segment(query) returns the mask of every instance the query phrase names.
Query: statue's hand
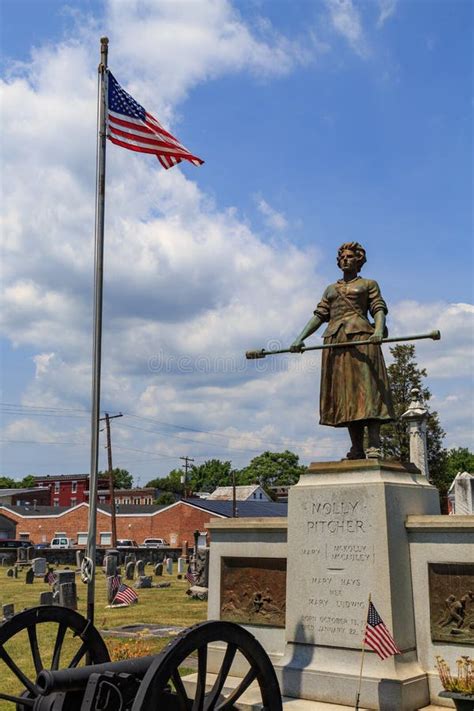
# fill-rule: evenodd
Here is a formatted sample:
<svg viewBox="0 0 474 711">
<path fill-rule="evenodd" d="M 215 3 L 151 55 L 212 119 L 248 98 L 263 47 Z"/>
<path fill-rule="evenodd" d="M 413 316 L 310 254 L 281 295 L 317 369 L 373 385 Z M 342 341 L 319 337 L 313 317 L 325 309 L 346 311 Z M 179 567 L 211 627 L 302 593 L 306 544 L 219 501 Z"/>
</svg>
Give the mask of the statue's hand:
<svg viewBox="0 0 474 711">
<path fill-rule="evenodd" d="M 305 346 L 304 342 L 299 340 L 295 340 L 291 345 L 290 348 L 290 352 L 296 353 L 300 352 L 301 354 L 302 350 Z"/>
<path fill-rule="evenodd" d="M 369 341 L 372 343 L 379 344 L 382 342 L 383 338 L 383 333 L 381 333 L 376 331 L 369 337 Z"/>
</svg>

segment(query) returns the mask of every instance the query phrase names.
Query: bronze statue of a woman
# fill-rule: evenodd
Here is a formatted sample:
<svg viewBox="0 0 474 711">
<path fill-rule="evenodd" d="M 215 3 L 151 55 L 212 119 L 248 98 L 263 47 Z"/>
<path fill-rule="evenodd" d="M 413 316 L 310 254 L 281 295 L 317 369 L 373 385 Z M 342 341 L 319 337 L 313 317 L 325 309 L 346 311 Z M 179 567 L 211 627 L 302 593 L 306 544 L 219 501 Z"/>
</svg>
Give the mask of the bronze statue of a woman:
<svg viewBox="0 0 474 711">
<path fill-rule="evenodd" d="M 328 325 L 323 335 L 325 343 L 338 343 L 362 340 L 371 340 L 369 345 L 330 348 L 322 352 L 320 403 L 320 424 L 348 428 L 352 445 L 346 457 L 350 459 L 380 456 L 380 425 L 395 418 L 385 364 L 380 344 L 386 332 L 385 322 L 387 307 L 376 281 L 359 276 L 359 272 L 366 261 L 365 249 L 357 242 L 348 242 L 341 245 L 338 251 L 337 263 L 343 273 L 343 278 L 327 287 L 312 317 L 291 347 L 291 352 L 298 352 L 304 345 L 304 340 L 318 329 L 326 321 Z M 364 430 L 367 426 L 368 446 L 364 452 Z M 373 325 L 368 318 L 368 313 L 375 319 Z"/>
</svg>

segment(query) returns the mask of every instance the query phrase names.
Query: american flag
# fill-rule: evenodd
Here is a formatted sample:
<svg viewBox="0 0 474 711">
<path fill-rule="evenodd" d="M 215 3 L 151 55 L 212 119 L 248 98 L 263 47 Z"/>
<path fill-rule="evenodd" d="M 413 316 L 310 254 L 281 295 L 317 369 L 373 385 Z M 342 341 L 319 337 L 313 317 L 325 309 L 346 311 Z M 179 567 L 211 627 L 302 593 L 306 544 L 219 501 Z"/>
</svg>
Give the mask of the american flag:
<svg viewBox="0 0 474 711">
<path fill-rule="evenodd" d="M 110 593 L 112 600 L 113 600 L 115 596 L 119 589 L 121 581 L 121 577 L 118 575 L 113 575 L 115 576 L 111 576 L 110 585 Z"/>
<path fill-rule="evenodd" d="M 47 581 L 49 585 L 53 585 L 57 581 L 57 577 L 55 573 L 54 572 L 50 570 L 47 575 Z"/>
<path fill-rule="evenodd" d="M 185 159 L 198 166 L 205 161 L 192 154 L 174 137 L 162 127 L 160 123 L 126 92 L 120 85 L 110 71 L 107 72 L 108 88 L 107 135 L 110 141 L 127 149 L 139 152 L 154 154 L 165 169 L 171 168 Z"/>
<path fill-rule="evenodd" d="M 381 659 L 385 659 L 393 655 L 401 653 L 394 640 L 375 608 L 371 601 L 369 606 L 364 641 Z"/>
<path fill-rule="evenodd" d="M 192 585 L 194 584 L 196 580 L 196 576 L 192 568 L 191 564 L 189 564 L 185 576 L 189 583 Z"/>
<path fill-rule="evenodd" d="M 118 588 L 118 590 L 113 601 L 113 604 L 131 604 L 137 602 L 138 598 L 137 594 L 133 589 L 125 584 L 121 583 Z"/>
</svg>

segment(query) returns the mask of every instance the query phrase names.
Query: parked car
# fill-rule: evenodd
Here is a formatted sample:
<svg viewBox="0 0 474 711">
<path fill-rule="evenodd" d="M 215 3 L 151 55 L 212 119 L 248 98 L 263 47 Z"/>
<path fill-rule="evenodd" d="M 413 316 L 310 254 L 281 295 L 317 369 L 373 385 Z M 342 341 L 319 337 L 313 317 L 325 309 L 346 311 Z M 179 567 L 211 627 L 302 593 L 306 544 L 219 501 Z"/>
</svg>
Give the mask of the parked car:
<svg viewBox="0 0 474 711">
<path fill-rule="evenodd" d="M 50 544 L 50 548 L 55 549 L 66 549 L 71 548 L 75 545 L 72 539 L 65 537 L 57 537 L 52 539 Z"/>
<path fill-rule="evenodd" d="M 165 539 L 159 538 L 146 538 L 143 543 L 143 547 L 152 548 L 160 548 L 169 546 L 169 544 Z"/>
<path fill-rule="evenodd" d="M 137 542 L 131 539 L 118 539 L 117 542 L 116 548 L 119 549 L 134 548 L 138 548 L 138 546 Z"/>
<path fill-rule="evenodd" d="M 48 548 L 49 547 L 49 543 L 45 542 L 42 542 L 34 545 L 35 549 L 39 550 Z"/>
<path fill-rule="evenodd" d="M 0 549 L 4 549 L 8 548 L 12 549 L 25 548 L 33 547 L 33 542 L 28 540 L 3 539 L 0 539 Z"/>
</svg>

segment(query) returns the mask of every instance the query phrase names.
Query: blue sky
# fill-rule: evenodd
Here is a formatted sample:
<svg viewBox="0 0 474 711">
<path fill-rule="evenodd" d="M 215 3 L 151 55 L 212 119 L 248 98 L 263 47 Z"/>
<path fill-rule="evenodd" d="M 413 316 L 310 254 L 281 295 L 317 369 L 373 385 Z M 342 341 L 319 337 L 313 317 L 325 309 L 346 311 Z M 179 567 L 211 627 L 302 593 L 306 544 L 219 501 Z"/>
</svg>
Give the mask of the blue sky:
<svg viewBox="0 0 474 711">
<path fill-rule="evenodd" d="M 39 2 L 3 0 L 2 19 L 4 222 L 2 401 L 17 406 L 4 418 L 2 470 L 6 475 L 87 471 L 94 168 L 95 73 L 100 34 L 110 36 L 109 64 L 122 85 L 206 162 L 199 170 L 190 165 L 164 172 L 153 157 L 135 155 L 108 144 L 106 265 L 103 404 L 108 410 L 134 413 L 116 425 L 116 464 L 129 467 L 142 482 L 175 466 L 184 453 L 201 460 L 218 455 L 241 467 L 258 451 L 288 447 L 299 452 L 303 460 L 340 458 L 345 452 L 345 434 L 317 425 L 319 355 L 267 364 L 261 373 L 242 361 L 242 352 L 275 339 L 288 344 L 307 321 L 325 285 L 339 277 L 334 256 L 341 241 L 360 240 L 369 254 L 363 274 L 378 279 L 390 308 L 389 325 L 392 335 L 441 329 L 444 340 L 417 346 L 418 361 L 428 369 L 432 399 L 447 433 L 446 446 L 472 446 L 472 57 L 472 10 L 470 2 L 315 0 L 311 2 L 157 2 Z"/>
</svg>

